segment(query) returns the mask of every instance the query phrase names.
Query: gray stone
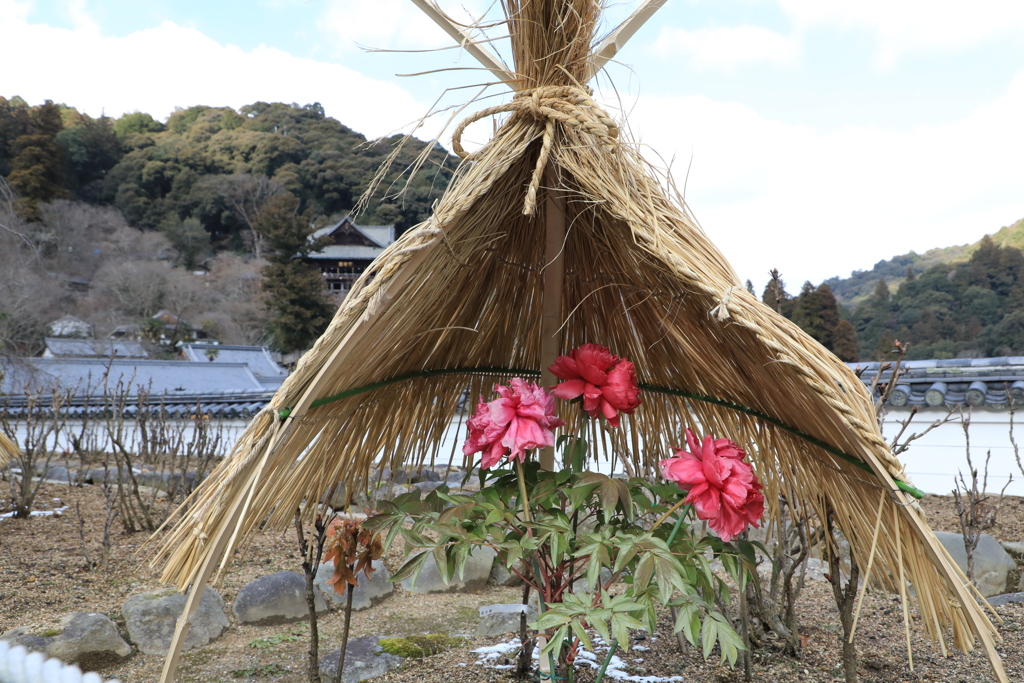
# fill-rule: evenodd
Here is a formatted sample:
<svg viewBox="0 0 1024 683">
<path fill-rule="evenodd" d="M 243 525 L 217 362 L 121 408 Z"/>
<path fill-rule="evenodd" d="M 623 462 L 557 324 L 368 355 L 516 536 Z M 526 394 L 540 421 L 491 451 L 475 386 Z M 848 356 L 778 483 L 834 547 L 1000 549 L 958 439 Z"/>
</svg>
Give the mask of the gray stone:
<svg viewBox="0 0 1024 683">
<path fill-rule="evenodd" d="M 353 591 L 352 610 L 357 611 L 367 609 L 390 597 L 394 590 L 394 584 L 386 580 L 391 576 L 382 560 L 374 560 L 372 564 L 373 568 L 370 578 L 366 577 L 365 572 L 361 571 L 357 573 L 358 586 Z M 319 589 L 334 605 L 344 608 L 347 599 L 346 595 L 337 593 L 332 586 L 327 584 L 328 579 L 334 574 L 334 562 L 327 562 L 320 565 L 315 578 L 315 584 Z"/>
<path fill-rule="evenodd" d="M 94 668 L 108 664 L 128 656 L 131 652 L 131 646 L 121 638 L 114 623 L 104 614 L 78 612 L 67 615 L 61 620 L 62 633 L 52 636 L 38 636 L 30 634 L 26 628 L 19 627 L 0 635 L 0 640 L 8 641 L 12 646 L 21 646 L 30 652 L 39 652 L 67 663 L 76 663 L 85 668 Z"/>
<path fill-rule="evenodd" d="M 587 593 L 591 592 L 589 582 L 585 575 L 583 577 L 576 579 L 573 585 L 573 592 L 577 594 Z M 603 585 L 609 581 L 612 575 L 610 569 L 603 567 L 600 572 L 599 579 L 600 583 Z"/>
<path fill-rule="evenodd" d="M 1000 544 L 1006 552 L 1019 562 L 1024 560 L 1024 542 L 1004 542 Z"/>
<path fill-rule="evenodd" d="M 446 482 L 450 487 L 456 488 L 461 486 L 464 479 L 466 479 L 466 473 L 459 471 L 454 471 L 447 473 Z M 472 482 L 472 478 L 467 483 L 467 484 Z"/>
<path fill-rule="evenodd" d="M 121 659 L 131 654 L 131 646 L 122 639 L 114 623 L 105 614 L 77 612 L 65 616 L 61 621 L 63 632 L 51 639 L 45 650 L 47 656 L 56 658 L 67 663 L 76 663 L 85 668 L 95 668 Z"/>
<path fill-rule="evenodd" d="M 498 604 L 480 608 L 481 617 L 475 632 L 476 636 L 491 636 L 509 633 L 519 633 L 521 617 L 525 606 L 528 623 L 534 621 L 538 616 L 538 607 L 533 604 L 526 606 L 520 604 Z"/>
<path fill-rule="evenodd" d="M 233 612 L 240 623 L 269 625 L 289 622 L 308 618 L 308 609 L 306 598 L 305 578 L 299 573 L 292 571 L 282 571 L 276 573 L 260 577 L 246 585 L 239 591 L 233 606 Z M 317 613 L 327 612 L 328 606 L 319 590 L 314 587 Z"/>
<path fill-rule="evenodd" d="M 421 491 L 425 493 L 436 489 L 445 484 L 445 482 L 441 481 L 421 481 L 412 484 L 413 487 L 417 488 Z"/>
<path fill-rule="evenodd" d="M 504 565 L 500 559 L 496 559 L 493 563 L 489 579 L 489 583 L 499 586 L 512 587 L 518 587 L 523 585 L 523 581 L 520 576 L 509 571 Z M 526 568 L 520 559 L 518 571 L 523 574 Z"/>
<path fill-rule="evenodd" d="M 77 475 L 77 473 L 69 471 L 65 466 L 50 466 L 47 470 L 43 478 L 52 481 L 66 483 L 74 482 Z"/>
<path fill-rule="evenodd" d="M 142 653 L 154 655 L 165 655 L 169 648 L 177 620 L 185 606 L 186 596 L 173 589 L 165 589 L 130 596 L 122 606 L 122 613 L 125 619 L 130 639 Z M 219 636 L 230 625 L 223 609 L 223 599 L 214 589 L 206 587 L 202 596 L 194 619 L 183 644 L 183 650 L 189 650 L 203 646 Z"/>
<path fill-rule="evenodd" d="M 349 503 L 344 483 L 339 482 L 327 490 L 321 498 L 321 503 L 326 505 L 334 509 L 339 510 L 344 509 Z"/>
<path fill-rule="evenodd" d="M 988 534 L 982 534 L 974 554 L 975 577 L 979 591 L 986 597 L 1002 594 L 1017 588 L 1017 585 L 1007 587 L 1008 578 L 1016 569 L 1016 563 L 995 538 Z M 955 533 L 936 531 L 936 535 L 951 556 L 965 573 L 967 569 L 967 558 L 962 535 Z"/>
<path fill-rule="evenodd" d="M 491 547 L 482 546 L 474 549 L 471 555 L 467 558 L 462 579 L 456 574 L 450 584 L 443 582 L 433 558 L 427 558 L 413 588 L 411 576 L 400 583 L 405 590 L 418 594 L 442 592 L 470 592 L 482 589 L 488 581 L 496 553 Z"/>
<path fill-rule="evenodd" d="M 986 599 L 991 606 L 1000 606 L 1013 603 L 1024 603 L 1024 592 L 1017 592 L 1013 593 L 1009 593 L 993 596 Z"/>
<path fill-rule="evenodd" d="M 0 641 L 6 641 L 13 647 L 20 646 L 29 652 L 45 652 L 47 647 L 54 637 L 44 637 L 31 635 L 26 627 L 17 627 L 6 632 L 0 635 Z"/>
<path fill-rule="evenodd" d="M 378 677 L 391 670 L 401 666 L 405 658 L 383 652 L 378 643 L 381 637 L 377 636 L 350 639 L 347 645 L 345 662 L 342 679 L 343 683 L 356 683 Z M 321 658 L 320 669 L 322 680 L 333 681 L 336 674 L 340 657 L 340 648 Z"/>
<path fill-rule="evenodd" d="M 419 482 L 442 481 L 441 475 L 431 467 L 424 467 L 420 469 L 407 470 L 401 469 L 395 471 L 391 479 L 393 484 L 414 484 Z"/>
</svg>

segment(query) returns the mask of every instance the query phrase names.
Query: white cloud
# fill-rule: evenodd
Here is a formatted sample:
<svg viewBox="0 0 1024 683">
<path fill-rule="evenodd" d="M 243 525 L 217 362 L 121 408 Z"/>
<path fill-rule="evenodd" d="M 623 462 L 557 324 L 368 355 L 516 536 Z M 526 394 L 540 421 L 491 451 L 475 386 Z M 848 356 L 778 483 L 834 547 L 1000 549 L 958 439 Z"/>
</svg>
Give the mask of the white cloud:
<svg viewBox="0 0 1024 683">
<path fill-rule="evenodd" d="M 321 30 L 332 36 L 334 46 L 341 52 L 352 52 L 362 47 L 386 49 L 405 49 L 412 50 L 436 48 L 451 45 L 453 40 L 409 0 L 331 0 L 318 23 Z M 456 21 L 469 24 L 477 20 L 485 7 L 482 2 L 467 2 L 458 7 L 444 7 L 445 11 Z"/>
<path fill-rule="evenodd" d="M 31 2 L 15 0 L 0 0 L 0 22 L 17 21 L 25 21 L 33 8 Z"/>
<path fill-rule="evenodd" d="M 1018 76 L 1002 96 L 954 122 L 903 130 L 853 125 L 828 133 L 766 119 L 744 106 L 716 102 L 700 96 L 667 98 L 640 97 L 629 119 L 634 132 L 666 159 L 676 156 L 674 172 L 680 188 L 692 151 L 693 161 L 686 198 L 707 232 L 730 259 L 741 277 L 764 283 L 766 271 L 777 266 L 792 285 L 870 267 L 878 259 L 905 252 L 968 243 L 1024 216 L 1024 164 L 1024 129 L 1019 125 L 1024 107 L 1024 77 Z"/>
<path fill-rule="evenodd" d="M 801 51 L 800 40 L 796 37 L 787 37 L 759 26 L 745 26 L 725 28 L 689 30 L 665 26 L 661 31 L 654 45 L 656 51 L 661 57 L 688 56 L 693 67 L 698 69 L 733 68 L 742 64 L 765 62 L 780 64 L 791 64 L 798 59 Z"/>
<path fill-rule="evenodd" d="M 974 0 L 970 3 L 958 0 L 868 0 L 777 0 L 799 28 L 821 25 L 866 28 L 876 33 L 879 40 L 877 59 L 882 66 L 891 65 L 901 54 L 914 53 L 948 52 L 1003 36 L 1024 36 L 1024 4 L 1017 0 Z"/>
<path fill-rule="evenodd" d="M 6 69 L 2 81 L 3 95 L 20 95 L 33 104 L 49 99 L 68 103 L 89 114 L 118 116 L 125 112 L 141 110 L 163 119 L 177 106 L 205 105 L 238 107 L 258 100 L 306 103 L 320 101 L 328 114 L 370 137 L 389 134 L 418 119 L 427 108 L 396 84 L 371 79 L 345 66 L 296 57 L 277 49 L 262 46 L 247 52 L 232 45 L 222 45 L 198 31 L 169 22 L 122 37 L 101 37 L 84 15 L 75 31 L 27 22 L 24 6 L 0 0 L 0 42 L 8 54 L 32 54 L 32 60 L 23 60 L 17 69 Z"/>
</svg>

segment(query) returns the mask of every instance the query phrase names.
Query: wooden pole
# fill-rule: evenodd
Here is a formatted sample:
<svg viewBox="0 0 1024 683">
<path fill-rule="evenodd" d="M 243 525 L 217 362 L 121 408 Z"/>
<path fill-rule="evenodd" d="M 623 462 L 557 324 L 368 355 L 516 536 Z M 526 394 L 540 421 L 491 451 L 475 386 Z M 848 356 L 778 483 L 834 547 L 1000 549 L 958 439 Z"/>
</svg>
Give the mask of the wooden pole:
<svg viewBox="0 0 1024 683">
<path fill-rule="evenodd" d="M 562 306 L 564 263 L 565 219 L 565 199 L 560 172 L 554 164 L 549 162 L 544 174 L 545 196 L 544 212 L 545 222 L 545 256 L 543 274 L 543 296 L 541 330 L 541 385 L 547 387 L 556 383 L 557 379 L 548 369 L 562 351 L 560 329 L 563 323 Z M 539 458 L 541 469 L 551 471 L 555 469 L 553 448 L 549 447 L 541 450 Z"/>
</svg>

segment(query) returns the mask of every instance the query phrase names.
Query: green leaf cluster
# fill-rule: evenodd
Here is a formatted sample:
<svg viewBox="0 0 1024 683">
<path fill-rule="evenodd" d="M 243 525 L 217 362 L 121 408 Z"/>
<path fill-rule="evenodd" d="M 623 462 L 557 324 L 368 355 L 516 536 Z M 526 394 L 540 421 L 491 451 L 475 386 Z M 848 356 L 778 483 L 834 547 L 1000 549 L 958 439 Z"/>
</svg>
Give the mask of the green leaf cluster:
<svg viewBox="0 0 1024 683">
<path fill-rule="evenodd" d="M 655 529 L 652 525 L 686 494 L 673 483 L 653 483 L 643 479 L 624 480 L 572 466 L 581 447 L 570 440 L 560 441 L 570 466 L 558 472 L 541 471 L 536 463 L 526 463 L 522 471 L 530 515 L 524 514 L 517 472 L 506 469 L 482 470 L 480 491 L 455 494 L 443 486 L 424 496 L 415 490 L 382 505 L 379 513 L 364 522 L 364 527 L 386 534 L 385 548 L 402 536 L 407 559 L 390 581 L 416 580 L 426 563 L 432 560 L 446 582 L 463 575 L 466 560 L 476 548 L 493 547 L 504 566 L 538 591 L 546 608 L 530 627 L 548 633 L 548 644 L 542 654 L 558 657 L 566 642 L 593 648 L 588 630 L 628 648 L 630 629 L 655 630 L 657 605 L 680 607 L 680 617 L 675 626 L 692 642 L 700 641 L 707 657 L 717 644 L 723 659 L 734 663 L 742 643 L 726 618 L 713 609 L 716 590 L 728 596 L 728 586 L 710 568 L 716 558 L 736 577 L 754 568 L 753 545 L 723 542 L 714 536 L 695 536 L 687 521 L 688 505 Z M 591 592 L 574 592 L 574 584 L 586 578 Z M 613 583 L 626 583 L 625 592 L 614 595 L 609 591 Z M 602 584 L 602 568 L 612 573 Z"/>
</svg>

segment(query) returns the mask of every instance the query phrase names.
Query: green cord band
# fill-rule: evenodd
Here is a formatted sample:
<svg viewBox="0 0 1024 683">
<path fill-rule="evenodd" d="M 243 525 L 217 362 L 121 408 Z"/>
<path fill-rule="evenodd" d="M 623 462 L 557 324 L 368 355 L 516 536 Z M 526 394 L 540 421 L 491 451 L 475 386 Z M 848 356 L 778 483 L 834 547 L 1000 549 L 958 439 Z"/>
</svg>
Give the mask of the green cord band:
<svg viewBox="0 0 1024 683">
<path fill-rule="evenodd" d="M 640 383 L 639 387 L 644 390 L 713 404 L 752 416 L 777 427 L 869 473 L 874 474 L 870 466 L 860 459 L 845 453 L 820 440 L 771 416 L 749 407 L 712 397 L 648 384 Z M 426 370 L 399 376 L 348 390 L 312 401 L 309 408 L 314 408 L 394 384 L 414 379 L 458 374 L 505 375 L 539 377 L 540 371 L 529 369 L 499 368 L 484 367 Z M 925 493 L 895 478 L 896 487 L 917 499 L 921 499 Z M 283 420 L 289 417 L 292 411 L 286 408 L 278 411 L 279 418 Z"/>
</svg>

